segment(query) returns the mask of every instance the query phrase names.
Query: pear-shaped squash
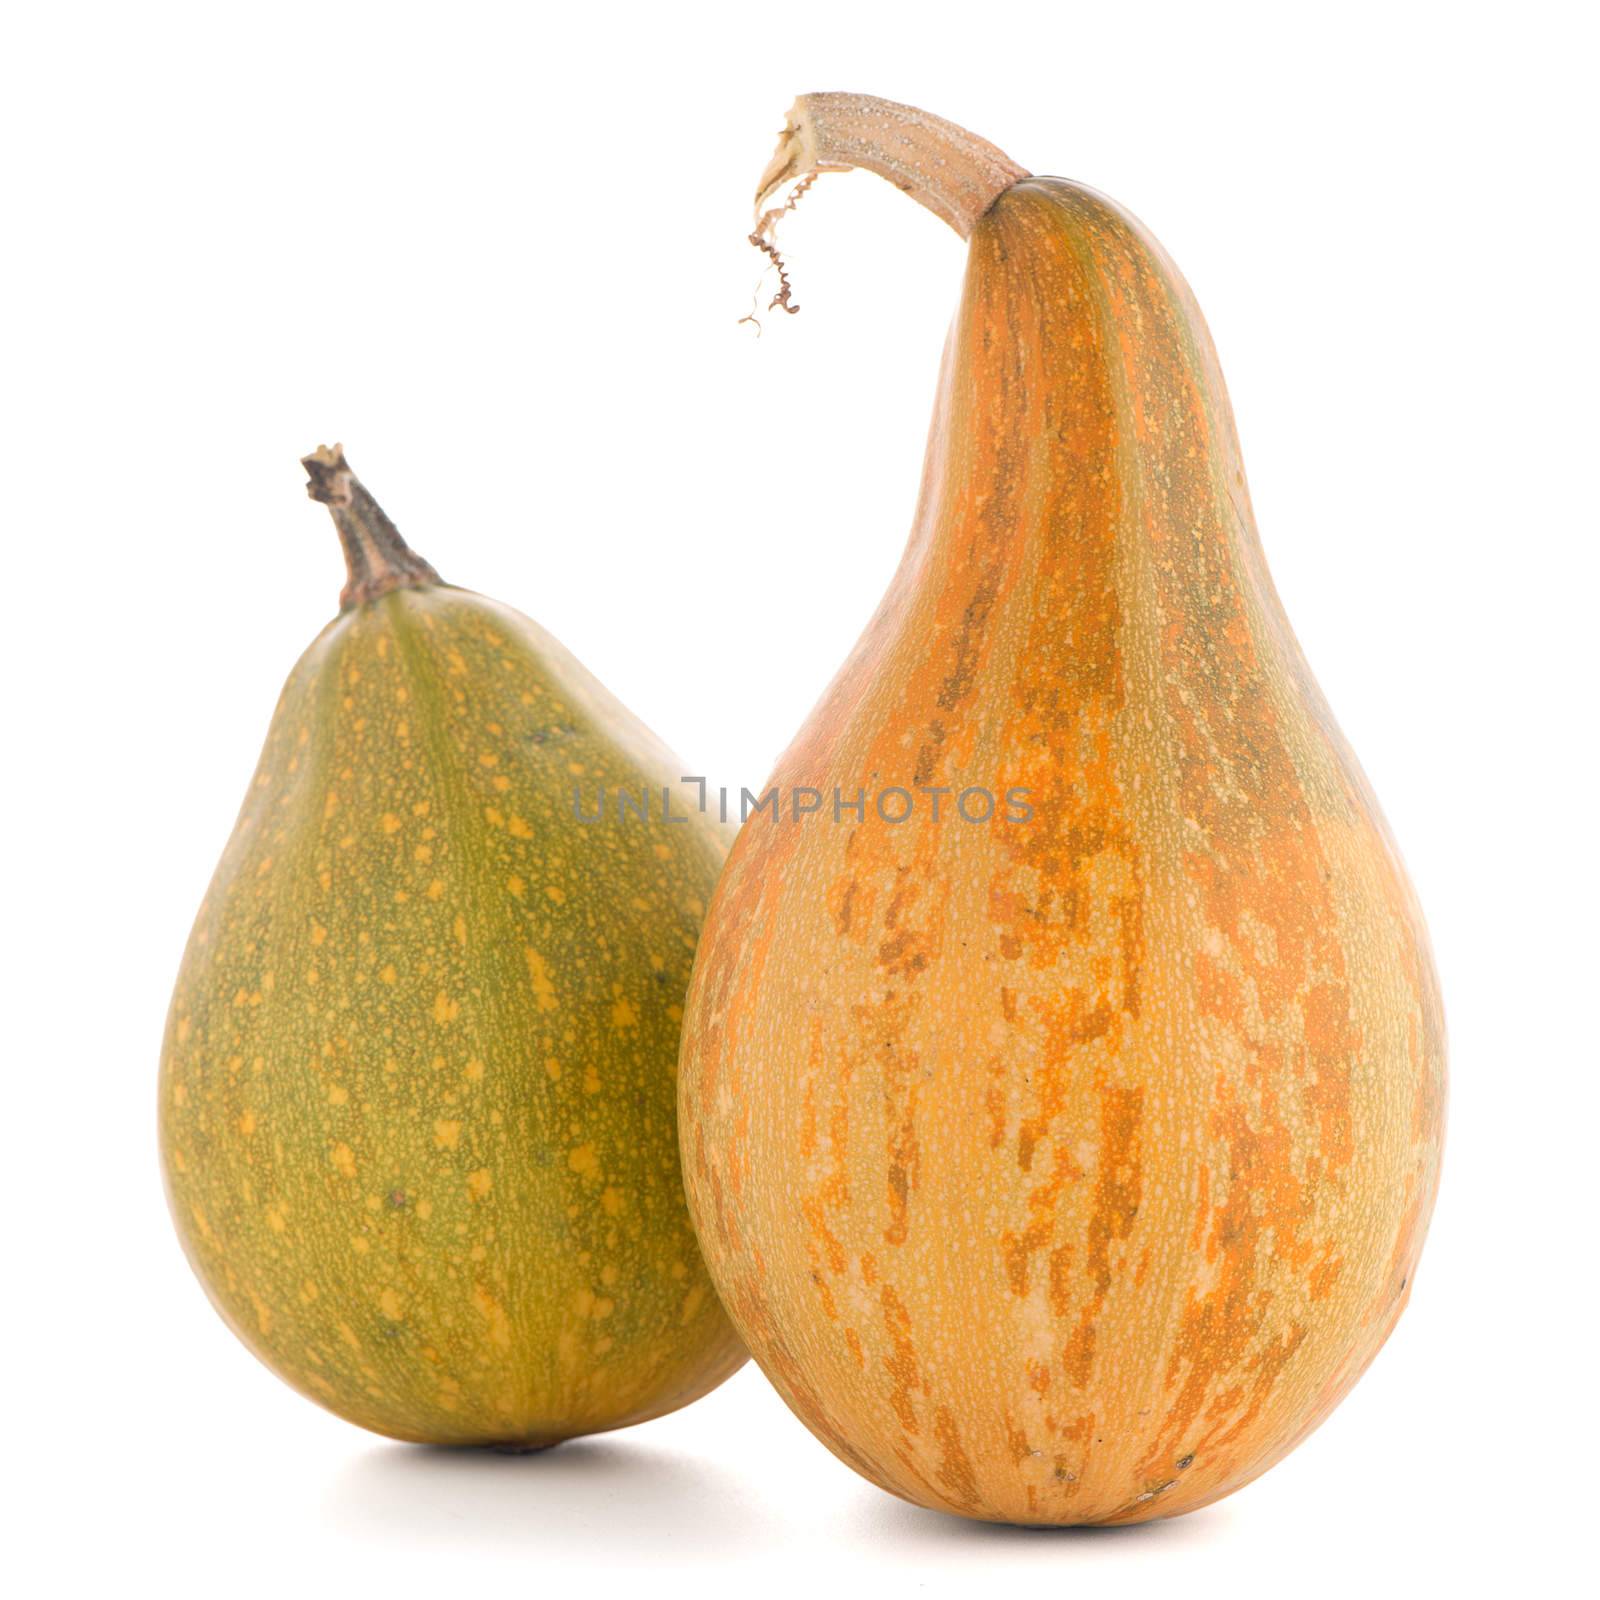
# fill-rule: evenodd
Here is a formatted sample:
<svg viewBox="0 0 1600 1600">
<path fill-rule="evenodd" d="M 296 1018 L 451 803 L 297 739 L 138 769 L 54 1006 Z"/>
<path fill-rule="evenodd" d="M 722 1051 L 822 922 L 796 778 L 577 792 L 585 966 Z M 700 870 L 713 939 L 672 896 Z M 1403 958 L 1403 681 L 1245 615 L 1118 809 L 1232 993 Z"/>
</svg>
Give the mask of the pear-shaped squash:
<svg viewBox="0 0 1600 1600">
<path fill-rule="evenodd" d="M 406 545 L 335 449 L 307 458 L 313 497 L 329 503 L 350 564 L 342 611 L 300 659 L 284 688 L 253 783 L 196 923 L 173 996 L 161 1070 L 159 1138 L 172 1213 L 191 1263 L 223 1317 L 259 1357 L 295 1387 L 352 1422 L 404 1440 L 529 1448 L 646 1419 L 688 1403 L 732 1373 L 745 1356 L 709 1285 L 686 1215 L 675 1137 L 674 1074 L 682 1005 L 700 922 L 727 845 L 712 821 L 692 813 L 665 822 L 659 801 L 680 770 L 662 745 L 545 632 L 509 607 L 446 585 Z M 584 825 L 596 788 L 635 796 L 627 819 Z"/>
<path fill-rule="evenodd" d="M 1201 315 L 1171 261 L 1127 212 L 1074 182 L 1028 176 L 988 144 L 909 107 L 828 94 L 800 100 L 763 188 L 841 166 L 880 171 L 970 237 L 965 286 L 943 366 L 915 529 L 890 592 L 773 775 L 781 807 L 746 824 L 714 896 L 691 986 L 680 1071 L 680 1126 L 691 1206 L 715 1282 L 753 1354 L 802 1420 L 848 1464 L 904 1498 L 976 1518 L 1038 1524 L 1128 1522 L 1189 1511 L 1266 1470 L 1327 1415 L 1381 1346 L 1406 1301 L 1436 1190 L 1444 1083 L 1442 1017 L 1422 919 L 1375 802 L 1308 671 L 1263 565 L 1223 381 Z"/>
</svg>

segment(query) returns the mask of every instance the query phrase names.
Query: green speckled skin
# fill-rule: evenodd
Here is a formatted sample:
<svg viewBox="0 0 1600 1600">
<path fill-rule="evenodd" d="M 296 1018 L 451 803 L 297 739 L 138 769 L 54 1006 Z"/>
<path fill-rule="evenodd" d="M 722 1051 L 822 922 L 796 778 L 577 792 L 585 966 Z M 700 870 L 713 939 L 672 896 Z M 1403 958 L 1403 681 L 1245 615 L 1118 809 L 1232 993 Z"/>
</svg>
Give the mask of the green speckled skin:
<svg viewBox="0 0 1600 1600">
<path fill-rule="evenodd" d="M 675 759 L 556 642 L 517 612 L 464 590 L 431 586 L 395 590 L 339 616 L 303 655 L 284 688 L 253 783 L 190 937 L 168 1020 L 161 1071 L 160 1141 L 171 1209 L 190 1260 L 218 1309 L 247 1345 L 289 1383 L 352 1422 L 404 1440 L 537 1446 L 646 1419 L 693 1401 L 737 1369 L 745 1355 L 710 1286 L 686 1213 L 675 1135 L 675 1068 L 683 1002 L 700 925 L 728 843 L 715 822 L 684 807 Z M 648 818 L 583 825 L 572 815 L 576 782 L 592 815 L 596 789 L 654 790 Z M 663 784 L 686 821 L 661 821 Z"/>
</svg>

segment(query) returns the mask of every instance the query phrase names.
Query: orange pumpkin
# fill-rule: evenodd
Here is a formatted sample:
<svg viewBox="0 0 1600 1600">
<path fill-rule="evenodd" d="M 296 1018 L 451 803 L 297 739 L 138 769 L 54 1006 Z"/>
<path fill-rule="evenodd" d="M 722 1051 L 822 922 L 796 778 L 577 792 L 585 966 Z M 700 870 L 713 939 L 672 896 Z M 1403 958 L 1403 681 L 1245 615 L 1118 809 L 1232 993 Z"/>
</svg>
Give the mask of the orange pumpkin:
<svg viewBox="0 0 1600 1600">
<path fill-rule="evenodd" d="M 746 825 L 719 883 L 694 966 L 680 1068 L 680 1129 L 691 1208 L 715 1284 L 750 1350 L 803 1422 L 858 1472 L 908 1500 L 977 1518 L 1035 1524 L 1132 1522 L 1204 1506 L 1263 1472 L 1324 1419 L 1376 1354 L 1406 1302 L 1435 1194 L 1444 1098 L 1443 1020 L 1422 917 L 1371 792 L 1312 678 L 1267 575 L 1217 357 L 1189 290 L 1156 241 L 1123 209 L 1077 183 L 1025 175 L 990 145 L 917 111 L 853 96 L 798 101 L 762 195 L 791 179 L 852 164 L 884 172 L 970 237 L 969 267 L 940 382 L 917 517 L 903 561 L 875 617 L 772 776 L 782 810 Z M 789 797 L 814 788 L 823 810 L 797 817 Z"/>
</svg>

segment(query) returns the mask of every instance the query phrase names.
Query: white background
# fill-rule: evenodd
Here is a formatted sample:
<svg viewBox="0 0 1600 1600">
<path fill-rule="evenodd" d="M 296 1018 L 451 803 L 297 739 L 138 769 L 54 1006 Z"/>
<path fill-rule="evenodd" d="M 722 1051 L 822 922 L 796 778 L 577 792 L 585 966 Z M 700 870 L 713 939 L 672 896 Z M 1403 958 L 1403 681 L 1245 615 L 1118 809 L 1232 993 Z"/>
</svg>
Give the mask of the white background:
<svg viewBox="0 0 1600 1600">
<path fill-rule="evenodd" d="M 358 5 L 14 7 L 0 36 L 1 510 L 5 572 L 5 1112 L 7 1536 L 0 1571 L 31 1595 L 142 1581 L 158 1594 L 424 1594 L 513 1583 L 518 1593 L 876 1590 L 1112 1585 L 1117 1596 L 1388 1593 L 1544 1581 L 1573 1555 L 1594 1477 L 1596 359 L 1592 9 L 1575 5 L 1090 5 Z M 701 773 L 754 787 L 845 653 L 897 560 L 912 507 L 935 370 L 964 254 L 953 233 L 869 176 L 823 179 L 785 233 L 803 315 L 740 327 L 761 263 L 744 241 L 751 191 L 795 92 L 850 88 L 921 103 L 986 135 L 1031 168 L 1087 180 L 1140 214 L 1181 263 L 1207 313 L 1229 377 L 1266 546 L 1290 615 L 1400 838 L 1432 924 L 1453 1037 L 1451 1118 L 1442 1196 L 1410 1312 L 1372 1371 L 1323 1431 L 1255 1486 L 1210 1511 L 1136 1531 L 1044 1535 L 978 1526 L 904 1506 L 855 1478 L 793 1421 L 753 1368 L 676 1417 L 527 1460 L 423 1452 L 372 1439 L 293 1396 L 233 1342 L 192 1281 L 166 1221 L 154 1152 L 154 1077 L 164 1010 L 189 923 L 243 794 L 282 676 L 334 608 L 342 569 L 325 513 L 304 499 L 298 455 L 333 439 L 443 575 L 536 615 Z"/>
</svg>

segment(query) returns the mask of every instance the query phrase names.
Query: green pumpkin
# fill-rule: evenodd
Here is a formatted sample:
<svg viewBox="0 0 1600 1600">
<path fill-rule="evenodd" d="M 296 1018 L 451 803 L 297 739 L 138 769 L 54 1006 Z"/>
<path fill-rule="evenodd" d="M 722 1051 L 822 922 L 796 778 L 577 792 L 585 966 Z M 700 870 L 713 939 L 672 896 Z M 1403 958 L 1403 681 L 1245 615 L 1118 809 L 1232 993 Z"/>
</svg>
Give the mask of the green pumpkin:
<svg viewBox="0 0 1600 1600">
<path fill-rule="evenodd" d="M 252 785 L 190 937 L 170 1010 L 160 1075 L 160 1145 L 171 1208 L 184 1248 L 214 1304 L 242 1340 L 286 1381 L 353 1423 L 408 1441 L 534 1447 L 647 1419 L 691 1402 L 730 1375 L 746 1357 L 712 1290 L 688 1219 L 676 1148 L 675 1069 L 682 1008 L 699 929 L 729 841 L 713 819 L 683 805 L 676 759 L 552 638 L 519 612 L 444 583 L 404 542 L 334 449 L 307 458 L 312 494 L 333 510 L 351 571 L 341 613 L 301 657 L 283 690 Z M 620 792 L 637 803 L 619 819 Z"/>
</svg>

